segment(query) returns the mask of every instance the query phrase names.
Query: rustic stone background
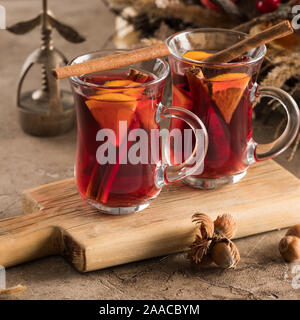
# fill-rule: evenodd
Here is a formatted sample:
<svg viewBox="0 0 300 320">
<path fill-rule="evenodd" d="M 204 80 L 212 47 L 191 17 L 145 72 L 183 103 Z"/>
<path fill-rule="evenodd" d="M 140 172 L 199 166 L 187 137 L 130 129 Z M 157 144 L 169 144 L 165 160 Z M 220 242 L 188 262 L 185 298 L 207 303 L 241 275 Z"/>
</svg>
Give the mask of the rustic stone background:
<svg viewBox="0 0 300 320">
<path fill-rule="evenodd" d="M 184 258 L 184 254 L 172 255 L 85 274 L 79 274 L 60 257 L 50 257 L 8 269 L 7 273 L 8 287 L 20 283 L 28 287 L 27 291 L 9 299 L 166 299 L 300 299 L 300 290 L 292 289 L 292 279 L 295 275 L 291 273 L 293 265 L 285 264 L 279 255 L 277 245 L 285 231 L 275 231 L 235 241 L 241 252 L 241 262 L 236 270 L 225 271 L 215 268 L 204 270 L 194 270 Z M 22 214 L 21 197 L 22 190 L 72 176 L 75 153 L 76 131 L 54 138 L 36 138 L 24 134 L 18 124 L 15 103 L 18 74 L 27 55 L 39 45 L 39 34 L 36 30 L 24 36 L 16 36 L 0 29 L 1 48 L 0 56 L 0 219 Z M 83 2 L 79 0 L 50 0 L 50 7 L 61 20 L 74 26 L 89 38 L 85 43 L 77 45 L 69 44 L 55 33 L 54 38 L 56 46 L 70 58 L 85 52 L 113 46 L 109 40 L 114 30 L 114 17 L 104 6 L 100 0 L 91 0 Z M 8 24 L 14 23 L 34 17 L 41 9 L 41 0 L 4 0 L 0 2 L 6 7 Z M 279 157 L 278 162 L 300 178 L 299 151 L 292 162 L 286 163 L 287 152 Z M 257 128 L 256 134 L 262 136 L 264 140 L 269 139 L 274 130 L 271 125 Z M 28 85 L 38 84 L 37 80 Z"/>
</svg>

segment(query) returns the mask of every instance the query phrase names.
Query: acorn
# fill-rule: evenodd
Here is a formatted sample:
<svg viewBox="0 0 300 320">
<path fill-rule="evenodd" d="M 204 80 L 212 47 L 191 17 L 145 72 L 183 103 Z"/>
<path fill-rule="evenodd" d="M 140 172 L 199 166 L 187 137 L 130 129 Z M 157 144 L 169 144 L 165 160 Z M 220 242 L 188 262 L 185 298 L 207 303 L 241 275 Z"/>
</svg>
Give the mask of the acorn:
<svg viewBox="0 0 300 320">
<path fill-rule="evenodd" d="M 288 229 L 287 233 L 286 231 L 286 236 L 295 236 L 299 238 L 300 238 L 300 224 L 296 225 Z"/>
<path fill-rule="evenodd" d="M 281 239 L 281 240 L 279 244 L 279 250 L 282 257 L 283 257 L 285 261 L 290 262 L 300 259 L 300 238 L 297 237 L 293 235 L 288 235 Z"/>
<path fill-rule="evenodd" d="M 214 262 L 214 263 L 223 268 L 228 268 L 226 269 L 234 268 L 236 267 L 240 259 L 240 255 L 238 249 L 234 243 L 231 240 L 227 239 L 223 239 L 222 241 L 216 242 L 211 251 L 211 257 Z"/>
<path fill-rule="evenodd" d="M 214 232 L 222 238 L 226 238 L 230 239 L 234 236 L 237 229 L 237 227 L 236 223 L 233 218 L 230 214 L 225 214 L 218 216 L 216 220 L 214 222 Z"/>
<path fill-rule="evenodd" d="M 192 217 L 192 222 L 199 226 L 200 234 L 201 232 L 202 239 L 205 239 L 212 238 L 214 233 L 214 223 L 211 218 L 207 215 L 203 213 L 195 213 Z"/>
</svg>

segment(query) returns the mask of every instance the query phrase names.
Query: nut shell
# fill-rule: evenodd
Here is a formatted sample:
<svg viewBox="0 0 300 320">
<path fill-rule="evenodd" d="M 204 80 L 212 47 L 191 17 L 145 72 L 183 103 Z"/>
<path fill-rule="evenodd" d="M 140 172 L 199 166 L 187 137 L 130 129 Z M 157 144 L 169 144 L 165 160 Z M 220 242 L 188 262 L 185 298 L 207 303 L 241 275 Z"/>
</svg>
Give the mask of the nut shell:
<svg viewBox="0 0 300 320">
<path fill-rule="evenodd" d="M 213 262 L 213 261 L 210 255 L 204 255 L 202 259 L 199 264 L 200 267 L 206 267 L 210 266 Z"/>
<path fill-rule="evenodd" d="M 279 244 L 279 250 L 281 254 L 285 261 L 291 262 L 300 259 L 300 240 L 298 237 L 289 235 L 287 236 L 286 236 L 282 239 L 281 240 Z"/>
<path fill-rule="evenodd" d="M 237 229 L 237 226 L 235 221 L 233 217 L 229 214 L 225 214 L 218 216 L 216 220 L 214 222 L 214 232 L 224 238 L 226 238 L 230 239 L 234 236 Z"/>
<path fill-rule="evenodd" d="M 199 235 L 196 235 L 196 238 L 192 245 L 190 246 L 190 250 L 188 251 L 187 258 L 194 262 L 194 263 L 199 264 L 207 253 L 209 246 L 211 241 L 206 239 L 202 239 Z"/>
<path fill-rule="evenodd" d="M 203 239 L 212 238 L 214 233 L 214 223 L 211 218 L 207 215 L 203 213 L 195 213 L 192 217 L 192 222 L 197 224 L 198 225 L 199 225 L 200 232 Z"/>
<path fill-rule="evenodd" d="M 296 225 L 288 229 L 286 233 L 286 236 L 295 236 L 299 238 L 300 238 L 300 224 L 299 224 L 297 225 Z"/>
<path fill-rule="evenodd" d="M 213 247 L 211 253 L 212 260 L 219 266 L 223 268 L 228 268 L 226 269 L 234 268 L 236 267 L 240 259 L 240 255 L 238 249 L 234 243 L 230 240 L 226 239 L 224 240 L 216 243 Z"/>
</svg>

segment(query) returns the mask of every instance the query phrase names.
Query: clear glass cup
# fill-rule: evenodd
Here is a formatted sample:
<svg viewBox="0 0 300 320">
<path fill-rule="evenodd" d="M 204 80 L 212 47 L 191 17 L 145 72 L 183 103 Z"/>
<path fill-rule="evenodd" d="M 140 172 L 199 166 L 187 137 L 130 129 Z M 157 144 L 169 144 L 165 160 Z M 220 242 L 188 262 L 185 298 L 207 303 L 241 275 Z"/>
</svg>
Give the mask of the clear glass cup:
<svg viewBox="0 0 300 320">
<path fill-rule="evenodd" d="M 257 78 L 266 50 L 266 46 L 261 46 L 255 49 L 231 63 L 213 64 L 194 60 L 187 57 L 194 57 L 192 51 L 203 51 L 207 53 L 217 52 L 247 37 L 247 35 L 236 31 L 221 29 L 196 29 L 196 30 L 180 32 L 169 37 L 166 42 L 171 52 L 169 59 L 172 77 L 172 104 L 193 112 L 201 119 L 206 127 L 209 138 L 209 148 L 205 159 L 203 172 L 186 178 L 185 182 L 194 187 L 205 189 L 213 189 L 220 185 L 234 183 L 244 177 L 250 164 L 275 157 L 287 149 L 296 137 L 299 126 L 299 109 L 293 98 L 287 93 L 279 88 L 269 87 L 257 88 Z M 257 144 L 252 137 L 252 112 L 253 104 L 256 98 L 265 96 L 279 101 L 285 109 L 287 114 L 287 125 L 281 136 L 270 144 Z M 171 120 L 171 128 L 184 130 L 186 126 L 182 123 Z M 182 56 L 189 51 L 191 55 L 186 57 Z"/>
<path fill-rule="evenodd" d="M 165 184 L 181 180 L 197 171 L 203 162 L 207 149 L 207 134 L 205 128 L 199 118 L 189 111 L 178 107 L 166 107 L 161 103 L 169 67 L 166 61 L 160 59 L 156 59 L 127 67 L 76 77 L 70 79 L 75 100 L 77 119 L 78 134 L 77 138 L 76 175 L 77 186 L 82 198 L 103 212 L 114 214 L 125 214 L 139 211 L 147 207 L 152 199 L 156 198 Z M 177 166 L 169 166 L 163 159 L 163 155 L 168 153 L 166 149 L 170 144 L 161 144 L 161 120 L 171 118 L 182 119 L 191 129 L 195 133 L 196 141 L 193 154 L 182 163 Z M 116 53 L 121 51 L 104 50 L 99 52 L 90 53 L 74 59 L 70 64 L 74 64 Z M 142 75 L 139 79 L 128 75 L 132 67 Z M 143 77 L 148 80 L 140 82 Z"/>
</svg>

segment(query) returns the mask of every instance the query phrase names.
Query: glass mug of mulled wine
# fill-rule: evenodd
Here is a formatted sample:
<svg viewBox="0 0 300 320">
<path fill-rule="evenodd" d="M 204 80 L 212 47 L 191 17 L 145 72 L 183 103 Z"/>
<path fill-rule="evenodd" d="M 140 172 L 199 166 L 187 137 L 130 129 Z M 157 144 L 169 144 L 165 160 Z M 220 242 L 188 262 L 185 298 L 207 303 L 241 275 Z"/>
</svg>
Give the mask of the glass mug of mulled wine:
<svg viewBox="0 0 300 320">
<path fill-rule="evenodd" d="M 88 75 L 70 78 L 74 96 L 77 115 L 78 134 L 75 172 L 77 184 L 81 197 L 100 210 L 107 213 L 118 214 L 137 212 L 147 207 L 152 199 L 156 198 L 164 185 L 181 180 L 199 170 L 204 159 L 208 145 L 206 129 L 198 117 L 188 110 L 177 107 L 164 107 L 161 102 L 166 81 L 169 71 L 169 65 L 165 60 L 156 59 L 131 66 Z M 192 153 L 184 162 L 176 166 L 170 166 L 163 159 L 163 155 L 168 153 L 166 149 L 172 144 L 163 142 L 160 126 L 162 119 L 174 118 L 183 120 L 195 134 L 196 143 Z M 75 64 L 123 51 L 102 50 L 104 51 L 87 54 L 74 59 L 70 64 Z"/>
<path fill-rule="evenodd" d="M 275 157 L 285 150 L 295 139 L 299 126 L 299 113 L 297 104 L 291 96 L 283 90 L 272 87 L 257 88 L 256 80 L 267 49 L 264 45 L 252 50 L 239 58 L 229 63 L 223 63 L 217 64 L 201 62 L 208 56 L 215 52 L 219 51 L 244 39 L 247 35 L 239 32 L 222 29 L 196 29 L 191 31 L 180 32 L 168 38 L 166 42 L 171 53 L 169 60 L 172 77 L 172 104 L 193 112 L 201 119 L 207 129 L 209 140 L 209 145 L 204 164 L 204 169 L 201 174 L 189 176 L 184 181 L 191 186 L 204 189 L 213 189 L 220 185 L 234 183 L 244 177 L 250 164 Z M 253 104 L 256 98 L 266 96 L 279 101 L 285 109 L 287 114 L 287 125 L 281 136 L 270 144 L 257 144 L 252 137 L 252 112 Z M 176 128 L 182 131 L 186 128 L 185 124 L 176 120 L 171 120 L 170 129 Z"/>
</svg>

